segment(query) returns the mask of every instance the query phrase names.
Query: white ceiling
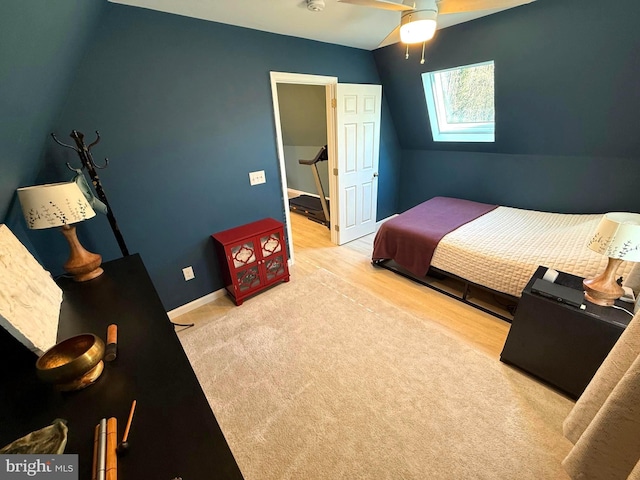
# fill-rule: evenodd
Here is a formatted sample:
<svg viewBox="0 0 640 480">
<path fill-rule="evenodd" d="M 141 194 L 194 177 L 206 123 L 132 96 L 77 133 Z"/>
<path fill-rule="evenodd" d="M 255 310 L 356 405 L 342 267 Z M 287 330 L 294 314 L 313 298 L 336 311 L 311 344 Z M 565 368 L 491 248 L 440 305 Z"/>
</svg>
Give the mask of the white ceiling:
<svg viewBox="0 0 640 480">
<path fill-rule="evenodd" d="M 306 0 L 108 0 L 117 3 L 233 25 L 274 33 L 369 50 L 375 50 L 385 37 L 399 24 L 401 13 L 397 12 L 340 3 L 336 0 L 325 0 L 325 9 L 319 13 L 308 10 Z M 439 29 L 505 10 L 501 8 L 467 13 L 442 15 L 437 19 Z"/>
</svg>

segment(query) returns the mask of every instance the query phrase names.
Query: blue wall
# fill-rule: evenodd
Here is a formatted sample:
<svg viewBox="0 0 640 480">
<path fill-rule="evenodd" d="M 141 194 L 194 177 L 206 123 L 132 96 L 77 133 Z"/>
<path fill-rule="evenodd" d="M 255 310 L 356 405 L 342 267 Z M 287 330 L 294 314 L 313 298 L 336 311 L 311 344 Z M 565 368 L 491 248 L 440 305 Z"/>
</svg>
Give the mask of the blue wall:
<svg viewBox="0 0 640 480">
<path fill-rule="evenodd" d="M 26 228 L 15 195 L 16 188 L 32 184 L 43 165 L 43 151 L 51 140 L 48 136 L 66 98 L 71 80 L 74 76 L 90 35 L 104 7 L 103 0 L 50 0 L 44 5 L 41 1 L 27 0 L 3 0 L 0 4 L 0 109 L 2 116 L 0 127 L 0 219 L 35 253 L 25 233 Z"/>
<path fill-rule="evenodd" d="M 408 61 L 400 44 L 377 50 L 374 54 L 403 150 L 400 171 L 400 211 L 436 195 L 447 195 L 520 207 L 565 212 L 599 212 L 615 210 L 640 211 L 640 197 L 638 193 L 640 142 L 636 127 L 640 122 L 640 63 L 637 59 L 640 45 L 637 23 L 640 8 L 635 0 L 621 0 L 612 6 L 599 0 L 539 0 L 533 3 L 440 31 L 426 49 L 426 64 L 419 65 L 420 48 L 412 47 Z M 437 143 L 432 141 L 421 81 L 422 72 L 494 59 L 495 63 L 496 119 L 496 142 L 488 144 Z"/>
<path fill-rule="evenodd" d="M 638 8 L 633 0 L 620 0 L 614 8 L 595 0 L 542 0 L 469 23 L 441 30 L 427 49 L 427 64 L 419 65 L 419 49 L 414 48 L 408 62 L 399 44 L 370 52 L 238 28 L 99 1 L 51 0 L 42 12 L 40 1 L 0 2 L 0 106 L 6 119 L 0 127 L 0 219 L 19 228 L 21 223 L 13 197 L 16 188 L 23 185 L 71 178 L 63 163 L 79 161 L 74 153 L 55 145 L 47 135 L 52 130 L 66 142 L 72 128 L 84 132 L 90 142 L 98 128 L 104 139 L 93 151 L 96 161 L 108 156 L 112 164 L 100 176 L 131 252 L 141 252 L 167 310 L 221 288 L 209 234 L 267 216 L 283 219 L 269 76 L 269 70 L 337 76 L 343 83 L 382 83 L 384 88 L 378 215 L 379 219 L 441 194 L 543 210 L 582 212 L 617 210 L 640 211 L 638 179 L 640 93 L 638 89 L 640 40 L 634 29 Z M 487 60 L 496 60 L 497 143 L 436 145 L 431 141 L 420 77 L 423 71 Z M 121 256 L 105 216 L 82 223 L 79 234 L 84 245 L 110 259 Z M 29 231 L 26 243 L 32 242 L 46 267 L 59 274 L 68 249 L 57 231 Z M 268 183 L 250 188 L 247 172 L 265 169 Z M 187 282 L 182 279 L 181 268 L 193 264 L 197 279 Z"/>
<path fill-rule="evenodd" d="M 166 308 L 172 309 L 223 287 L 210 235 L 215 232 L 266 217 L 284 220 L 279 175 L 269 71 L 278 71 L 337 76 L 342 83 L 380 83 L 371 52 L 266 33 L 109 3 L 71 87 L 71 93 L 54 131 L 64 140 L 72 129 L 80 130 L 91 141 L 97 128 L 103 140 L 92 152 L 96 161 L 109 157 L 110 166 L 99 174 L 130 252 L 140 252 Z M 383 116 L 383 145 L 381 150 L 379 214 L 382 218 L 396 211 L 396 163 L 400 153 L 387 108 Z M 82 243 L 108 260 L 121 255 L 104 216 L 83 223 Z M 57 165 L 58 172 L 65 161 L 78 162 L 70 152 L 58 147 L 49 163 Z M 250 187 L 248 172 L 265 169 L 267 184 Z M 49 269 L 60 265 L 57 251 L 40 252 Z M 180 269 L 192 264 L 197 278 L 185 283 Z"/>
</svg>

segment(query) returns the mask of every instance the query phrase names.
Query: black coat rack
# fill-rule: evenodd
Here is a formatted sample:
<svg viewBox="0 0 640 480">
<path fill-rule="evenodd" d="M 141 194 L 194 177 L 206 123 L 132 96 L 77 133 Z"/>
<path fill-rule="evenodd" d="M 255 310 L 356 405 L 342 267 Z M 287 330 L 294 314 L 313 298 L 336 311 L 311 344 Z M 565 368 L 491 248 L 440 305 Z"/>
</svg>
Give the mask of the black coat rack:
<svg viewBox="0 0 640 480">
<path fill-rule="evenodd" d="M 87 146 L 84 143 L 84 137 L 83 133 L 73 130 L 70 135 L 74 140 L 77 146 L 68 145 L 61 142 L 57 139 L 54 133 L 51 133 L 52 138 L 61 146 L 74 150 L 79 156 L 81 160 L 83 169 L 86 168 L 91 178 L 92 183 L 99 199 L 107 206 L 107 217 L 123 256 L 128 256 L 129 253 L 122 235 L 117 224 L 115 217 L 106 196 L 98 175 L 96 169 L 103 169 L 107 167 L 109 162 L 105 157 L 105 163 L 101 166 L 96 164 L 93 159 L 91 153 L 91 148 L 100 142 L 100 133 L 96 131 L 97 137 L 95 141 Z M 77 173 L 78 169 L 73 168 L 68 161 L 66 164 L 69 169 Z"/>
</svg>

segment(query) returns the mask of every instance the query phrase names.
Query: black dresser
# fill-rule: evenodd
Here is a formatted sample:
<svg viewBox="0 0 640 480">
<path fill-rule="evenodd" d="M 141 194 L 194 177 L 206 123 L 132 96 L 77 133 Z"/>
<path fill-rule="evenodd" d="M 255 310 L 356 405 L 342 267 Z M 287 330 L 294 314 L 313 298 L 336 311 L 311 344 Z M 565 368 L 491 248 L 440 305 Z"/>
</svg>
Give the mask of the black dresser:
<svg viewBox="0 0 640 480">
<path fill-rule="evenodd" d="M 104 263 L 104 275 L 88 282 L 77 283 L 65 278 L 58 281 L 64 295 L 61 310 L 58 341 L 83 332 L 93 333 L 105 340 L 108 324 L 118 324 L 118 356 L 113 362 L 106 362 L 103 374 L 94 385 L 80 391 L 61 393 L 37 379 L 35 371 L 36 356 L 0 327 L 0 447 L 32 431 L 44 427 L 57 417 L 68 420 L 68 441 L 65 453 L 79 453 L 79 478 L 91 478 L 94 427 L 103 418 L 115 416 L 118 420 L 118 437 L 120 441 L 134 398 L 137 404 L 129 436 L 130 451 L 118 461 L 118 479 L 123 480 L 143 479 L 168 480 L 177 477 L 187 480 L 222 479 L 242 479 L 241 473 L 163 307 L 139 254 Z"/>
</svg>

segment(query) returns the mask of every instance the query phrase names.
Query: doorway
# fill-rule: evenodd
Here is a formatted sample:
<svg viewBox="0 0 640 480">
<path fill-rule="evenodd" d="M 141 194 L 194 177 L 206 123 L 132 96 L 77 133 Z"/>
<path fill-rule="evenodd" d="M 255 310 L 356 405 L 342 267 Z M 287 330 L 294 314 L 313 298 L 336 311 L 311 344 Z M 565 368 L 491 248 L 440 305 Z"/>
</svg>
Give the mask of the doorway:
<svg viewBox="0 0 640 480">
<path fill-rule="evenodd" d="M 376 215 L 382 91 L 381 85 L 363 84 L 338 84 L 337 77 L 326 77 L 313 75 L 271 72 L 271 82 L 283 204 L 291 263 L 294 262 L 284 147 L 278 92 L 278 84 L 302 84 L 324 86 L 326 119 L 329 196 L 333 201 L 329 214 L 331 243 L 337 245 L 352 241 L 375 231 Z"/>
<path fill-rule="evenodd" d="M 295 195 L 295 190 L 305 191 L 316 189 L 309 182 L 312 166 L 299 164 L 298 159 L 313 159 L 321 146 L 326 145 L 328 159 L 322 167 L 320 177 L 326 195 L 328 189 L 329 198 L 335 198 L 335 182 L 332 182 L 328 173 L 336 169 L 334 152 L 335 132 L 335 121 L 331 101 L 335 96 L 337 77 L 333 77 L 279 72 L 270 72 L 278 155 L 282 188 L 282 194 L 290 262 L 294 263 L 294 256 L 289 199 L 291 195 Z M 314 105 L 313 111 L 317 113 L 324 102 L 324 127 L 320 133 L 310 131 L 302 122 L 296 128 L 296 137 L 301 140 L 292 142 L 285 138 L 282 126 L 281 106 L 285 115 L 294 110 L 288 108 L 286 95 L 308 95 Z M 332 243 L 336 243 L 333 230 L 326 229 Z M 291 186 L 291 192 L 287 179 L 288 174 L 292 178 L 292 182 L 301 182 Z M 329 224 L 334 209 L 329 209 Z M 318 125 L 317 120 L 308 123 Z M 298 143 L 298 145 L 288 145 L 288 143 Z"/>
<path fill-rule="evenodd" d="M 304 216 L 327 227 L 326 238 L 330 237 L 329 190 L 326 117 L 325 102 L 325 90 L 323 86 L 278 83 L 278 94 L 288 190 L 290 211 L 295 214 Z"/>
</svg>

